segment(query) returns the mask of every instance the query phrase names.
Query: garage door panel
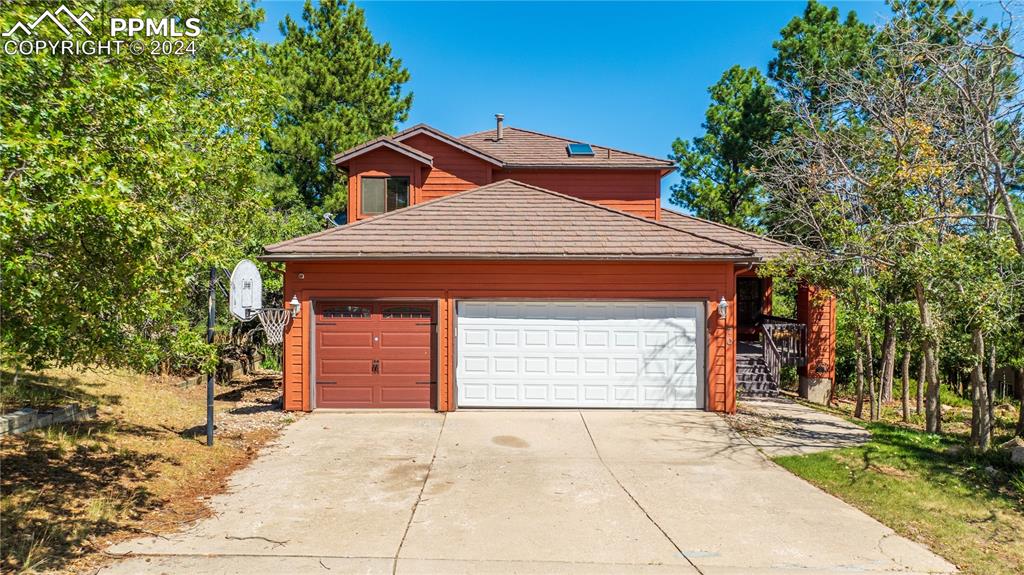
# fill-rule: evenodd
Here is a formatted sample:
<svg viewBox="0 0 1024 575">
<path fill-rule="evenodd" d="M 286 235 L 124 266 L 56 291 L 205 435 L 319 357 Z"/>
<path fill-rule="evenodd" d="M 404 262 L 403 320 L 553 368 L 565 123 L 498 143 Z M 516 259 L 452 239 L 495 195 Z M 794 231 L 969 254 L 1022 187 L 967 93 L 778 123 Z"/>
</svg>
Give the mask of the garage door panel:
<svg viewBox="0 0 1024 575">
<path fill-rule="evenodd" d="M 554 330 L 554 338 L 555 346 L 563 348 L 574 348 L 578 346 L 579 339 L 579 335 L 578 331 L 558 330 Z"/>
<path fill-rule="evenodd" d="M 553 400 L 557 403 L 572 403 L 578 401 L 579 397 L 579 387 L 574 385 L 555 384 L 552 385 L 553 395 Z"/>
<path fill-rule="evenodd" d="M 544 407 L 701 407 L 703 403 L 702 345 L 703 314 L 701 304 L 688 302 L 458 302 L 456 380 L 459 406 Z"/>
<path fill-rule="evenodd" d="M 556 357 L 553 358 L 554 368 L 554 373 L 561 376 L 574 375 L 579 375 L 579 359 L 574 357 L 572 358 L 566 358 Z"/>
<path fill-rule="evenodd" d="M 517 347 L 519 344 L 519 331 L 514 329 L 493 329 L 491 339 L 493 342 L 493 347 Z"/>
<path fill-rule="evenodd" d="M 489 331 L 485 329 L 466 329 L 463 333 L 463 339 L 460 343 L 464 350 L 477 346 L 483 346 L 485 347 L 489 345 Z"/>
<path fill-rule="evenodd" d="M 515 356 L 506 356 L 502 357 L 496 357 L 492 358 L 492 371 L 496 374 L 517 374 L 519 371 L 518 366 L 519 358 Z"/>
<path fill-rule="evenodd" d="M 332 384 L 319 384 L 317 387 L 317 398 L 325 404 L 338 404 L 343 403 L 353 407 L 367 407 L 373 404 L 373 392 L 374 388 L 370 386 L 355 386 Z"/>
<path fill-rule="evenodd" d="M 668 375 L 669 372 L 668 367 L 668 363 L 666 360 L 650 359 L 644 362 L 642 369 L 643 375 L 650 376 L 657 376 L 662 377 Z"/>
<path fill-rule="evenodd" d="M 550 396 L 551 386 L 540 384 L 523 384 L 523 397 L 528 400 L 537 401 L 547 401 Z"/>
<path fill-rule="evenodd" d="M 599 358 L 587 357 L 583 359 L 584 367 L 584 374 L 589 375 L 599 375 L 604 376 L 609 374 L 609 362 L 607 358 Z"/>
<path fill-rule="evenodd" d="M 429 357 L 425 359 L 384 359 L 380 361 L 380 374 L 382 377 L 411 375 L 420 375 L 429 374 L 430 368 L 430 364 Z"/>
<path fill-rule="evenodd" d="M 430 385 L 399 386 L 393 387 L 384 386 L 379 388 L 379 397 L 377 401 L 380 405 L 394 407 L 405 406 L 412 404 L 416 404 L 429 403 L 430 395 Z"/>
<path fill-rule="evenodd" d="M 614 333 L 613 346 L 617 349 L 627 348 L 632 349 L 638 348 L 639 340 L 639 333 L 634 331 L 617 331 Z"/>
<path fill-rule="evenodd" d="M 535 375 L 549 375 L 549 358 L 545 357 L 524 357 L 522 360 L 522 371 L 524 374 Z"/>
<path fill-rule="evenodd" d="M 461 362 L 461 368 L 467 373 L 474 374 L 487 374 L 488 370 L 489 358 L 485 356 L 479 356 L 475 357 L 464 357 Z"/>
<path fill-rule="evenodd" d="M 640 371 L 640 360 L 636 358 L 616 358 L 613 360 L 614 364 L 614 373 L 617 375 L 638 376 Z"/>
<path fill-rule="evenodd" d="M 380 349 L 385 350 L 398 348 L 407 349 L 411 348 L 420 351 L 427 349 L 429 351 L 431 337 L 431 333 L 421 331 L 417 333 L 414 331 L 406 332 L 382 331 L 380 338 Z"/>
<path fill-rule="evenodd" d="M 330 379 L 334 377 L 350 375 L 367 375 L 371 374 L 372 364 L 372 359 L 352 359 L 348 360 L 322 360 L 319 362 L 320 372 L 320 379 Z"/>
<path fill-rule="evenodd" d="M 345 333 L 328 331 L 321 333 L 320 346 L 327 348 L 343 348 L 366 349 L 372 346 L 372 339 L 373 335 L 371 331 Z"/>
<path fill-rule="evenodd" d="M 613 387 L 614 400 L 618 401 L 629 402 L 634 402 L 638 400 L 638 392 L 637 388 L 629 386 L 631 387 Z"/>
<path fill-rule="evenodd" d="M 470 402 L 479 402 L 486 401 L 488 398 L 489 385 L 481 383 L 477 384 L 471 383 L 466 383 L 460 386 L 460 398 Z"/>
<path fill-rule="evenodd" d="M 515 383 L 494 383 L 491 387 L 491 392 L 494 399 L 498 401 L 515 401 L 520 399 L 519 384 Z"/>
<path fill-rule="evenodd" d="M 549 330 L 533 329 L 523 330 L 523 344 L 527 347 L 542 347 L 546 348 L 549 344 L 550 334 Z"/>
<path fill-rule="evenodd" d="M 587 348 L 606 348 L 608 347 L 610 335 L 608 331 L 604 330 L 583 329 L 583 346 Z"/>
</svg>

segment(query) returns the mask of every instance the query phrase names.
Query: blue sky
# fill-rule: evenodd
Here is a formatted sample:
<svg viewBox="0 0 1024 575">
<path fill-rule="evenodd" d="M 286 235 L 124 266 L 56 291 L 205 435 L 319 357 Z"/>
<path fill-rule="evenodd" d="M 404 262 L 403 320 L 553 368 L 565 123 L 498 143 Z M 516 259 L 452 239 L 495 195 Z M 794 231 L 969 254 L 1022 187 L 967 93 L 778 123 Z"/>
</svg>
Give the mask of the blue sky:
<svg viewBox="0 0 1024 575">
<path fill-rule="evenodd" d="M 675 137 L 691 138 L 702 133 L 701 125 L 708 102 L 707 88 L 731 65 L 756 66 L 765 71 L 780 29 L 804 9 L 805 2 L 795 2 L 559 3 L 537 2 L 360 2 L 376 40 L 388 42 L 412 74 L 408 87 L 415 94 L 408 124 L 425 122 L 456 136 L 493 127 L 495 112 L 505 113 L 507 124 L 665 158 Z M 302 1 L 262 0 L 267 19 L 258 37 L 271 42 L 280 39 L 277 24 L 287 14 L 301 19 Z M 836 3 L 843 14 L 852 9 L 865 21 L 877 22 L 888 10 L 879 2 Z M 663 198 L 678 178 L 674 175 L 663 179 Z"/>
</svg>

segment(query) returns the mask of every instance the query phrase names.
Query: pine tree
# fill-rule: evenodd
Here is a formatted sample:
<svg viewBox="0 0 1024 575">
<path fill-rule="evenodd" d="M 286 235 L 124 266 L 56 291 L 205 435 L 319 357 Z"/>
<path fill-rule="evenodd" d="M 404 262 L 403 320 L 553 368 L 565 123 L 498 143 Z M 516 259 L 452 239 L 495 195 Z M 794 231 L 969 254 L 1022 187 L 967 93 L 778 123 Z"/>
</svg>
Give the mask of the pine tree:
<svg viewBox="0 0 1024 575">
<path fill-rule="evenodd" d="M 781 116 L 774 111 L 776 100 L 773 90 L 758 69 L 734 66 L 725 72 L 717 83 L 709 88 L 712 102 L 707 111 L 704 124 L 705 134 L 690 141 L 676 140 L 673 144 L 673 157 L 680 170 L 682 182 L 673 187 L 672 202 L 692 210 L 697 216 L 742 227 L 758 230 L 763 202 L 755 174 L 758 149 L 771 144 L 783 127 Z"/>
<path fill-rule="evenodd" d="M 287 17 L 280 27 L 284 39 L 270 51 L 274 69 L 282 85 L 285 97 L 276 119 L 276 129 L 267 143 L 274 156 L 277 173 L 291 177 L 307 205 L 330 211 L 343 211 L 347 197 L 347 184 L 332 163 L 333 155 L 369 139 L 394 132 L 397 123 L 407 119 L 413 95 L 402 91 L 410 76 L 400 59 L 393 57 L 389 43 L 377 43 L 367 26 L 363 10 L 344 0 L 322 0 L 316 8 L 307 0 L 303 11 L 302 24 Z"/>
</svg>

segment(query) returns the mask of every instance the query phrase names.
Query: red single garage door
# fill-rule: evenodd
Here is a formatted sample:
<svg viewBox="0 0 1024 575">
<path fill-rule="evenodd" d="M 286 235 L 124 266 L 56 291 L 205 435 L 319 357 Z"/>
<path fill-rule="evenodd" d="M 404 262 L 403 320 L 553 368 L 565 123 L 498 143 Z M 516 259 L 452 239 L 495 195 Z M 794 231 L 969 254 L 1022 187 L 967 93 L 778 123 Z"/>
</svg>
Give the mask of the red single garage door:
<svg viewBox="0 0 1024 575">
<path fill-rule="evenodd" d="M 430 302 L 316 302 L 316 343 L 314 360 L 316 364 L 314 406 L 322 408 L 430 408 L 435 395 L 432 368 L 435 305 Z"/>
</svg>

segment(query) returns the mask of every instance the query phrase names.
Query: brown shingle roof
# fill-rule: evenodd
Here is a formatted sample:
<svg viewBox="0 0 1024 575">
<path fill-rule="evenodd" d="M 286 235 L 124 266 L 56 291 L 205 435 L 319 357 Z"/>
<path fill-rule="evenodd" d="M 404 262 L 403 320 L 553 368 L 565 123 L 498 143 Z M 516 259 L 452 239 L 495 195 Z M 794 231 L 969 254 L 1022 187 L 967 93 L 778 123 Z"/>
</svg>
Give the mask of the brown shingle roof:
<svg viewBox="0 0 1024 575">
<path fill-rule="evenodd" d="M 591 144 L 595 156 L 569 156 L 566 147 L 570 143 L 577 143 L 578 141 L 507 126 L 503 131 L 503 138 L 499 142 L 495 138 L 496 130 L 490 130 L 463 136 L 459 140 L 503 161 L 506 166 L 513 168 L 557 168 L 576 167 L 583 168 L 672 169 L 674 164 L 669 160 L 623 151 Z"/>
<path fill-rule="evenodd" d="M 745 248 L 754 252 L 759 259 L 767 260 L 797 248 L 792 245 L 757 234 L 719 223 L 679 213 L 662 207 L 660 219 L 661 223 L 709 238 Z"/>
<path fill-rule="evenodd" d="M 381 216 L 268 246 L 262 259 L 274 261 L 297 259 L 377 259 L 392 258 L 415 259 L 563 259 L 752 260 L 753 252 L 724 242 L 582 200 L 511 180 L 505 180 L 389 213 Z"/>
</svg>

